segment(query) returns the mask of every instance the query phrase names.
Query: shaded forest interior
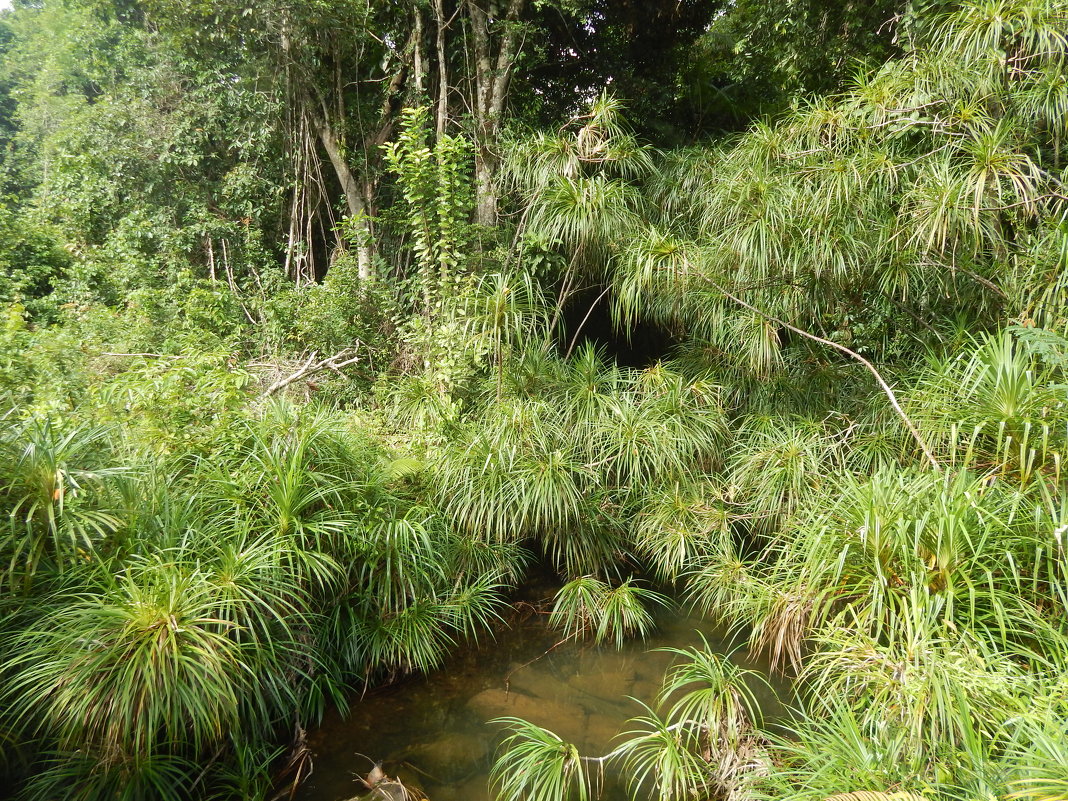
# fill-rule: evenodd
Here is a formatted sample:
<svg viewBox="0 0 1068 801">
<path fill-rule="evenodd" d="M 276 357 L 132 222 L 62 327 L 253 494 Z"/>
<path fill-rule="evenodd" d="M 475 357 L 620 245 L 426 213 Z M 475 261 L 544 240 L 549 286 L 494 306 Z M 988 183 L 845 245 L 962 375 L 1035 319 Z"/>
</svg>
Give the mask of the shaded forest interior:
<svg viewBox="0 0 1068 801">
<path fill-rule="evenodd" d="M 611 316 L 612 300 L 609 288 L 593 286 L 575 294 L 565 307 L 555 347 L 562 353 L 573 352 L 576 348 L 590 344 L 608 360 L 622 367 L 644 369 L 672 357 L 674 348 L 680 343 L 665 328 L 652 321 L 640 320 L 623 329 L 616 325 Z"/>
</svg>

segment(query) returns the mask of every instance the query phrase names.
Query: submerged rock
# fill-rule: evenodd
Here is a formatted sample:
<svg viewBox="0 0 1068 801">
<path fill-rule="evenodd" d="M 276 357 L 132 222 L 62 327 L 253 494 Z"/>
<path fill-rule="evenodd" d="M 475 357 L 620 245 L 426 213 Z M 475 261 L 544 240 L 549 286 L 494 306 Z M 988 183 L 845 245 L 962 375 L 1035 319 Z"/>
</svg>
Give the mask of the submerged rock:
<svg viewBox="0 0 1068 801">
<path fill-rule="evenodd" d="M 629 703 L 626 697 L 635 695 L 635 686 L 638 680 L 638 676 L 633 668 L 624 668 L 616 671 L 602 671 L 595 673 L 577 673 L 568 680 L 568 685 L 574 689 L 595 697 L 607 703 L 622 706 Z"/>
<path fill-rule="evenodd" d="M 433 789 L 434 801 L 473 801 L 473 799 L 484 799 L 489 797 L 487 778 L 483 774 L 463 782 Z"/>
<path fill-rule="evenodd" d="M 514 670 L 508 674 L 507 684 L 509 690 L 536 697 L 555 700 L 574 699 L 576 695 L 575 688 L 555 676 L 550 672 L 538 669 L 534 667 L 526 666 Z"/>
<path fill-rule="evenodd" d="M 417 770 L 425 773 L 426 777 L 436 783 L 451 784 L 462 782 L 482 767 L 489 753 L 490 745 L 486 738 L 467 734 L 452 732 L 444 732 L 441 737 L 433 741 L 414 745 L 405 752 L 405 760 L 413 764 Z"/>
<path fill-rule="evenodd" d="M 553 732 L 565 741 L 596 753 L 606 750 L 618 730 L 616 724 L 607 716 L 593 712 L 578 703 L 568 703 L 500 689 L 488 689 L 471 698 L 469 704 L 470 709 L 484 720 L 508 716 L 517 717 Z"/>
</svg>

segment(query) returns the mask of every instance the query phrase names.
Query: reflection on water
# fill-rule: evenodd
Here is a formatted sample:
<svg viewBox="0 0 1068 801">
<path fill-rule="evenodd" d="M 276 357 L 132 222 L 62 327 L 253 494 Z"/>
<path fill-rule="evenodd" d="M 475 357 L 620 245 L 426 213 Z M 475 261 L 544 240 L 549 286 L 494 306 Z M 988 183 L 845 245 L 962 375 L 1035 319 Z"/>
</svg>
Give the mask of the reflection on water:
<svg viewBox="0 0 1068 801">
<path fill-rule="evenodd" d="M 487 722 L 503 715 L 520 717 L 551 730 L 576 745 L 584 755 L 601 755 L 611 750 L 616 735 L 628 729 L 627 720 L 644 712 L 634 698 L 653 705 L 665 671 L 676 657 L 654 649 L 700 645 L 702 633 L 712 649 L 731 650 L 720 629 L 709 622 L 680 613 L 663 614 L 657 632 L 647 640 L 628 643 L 622 651 L 571 642 L 553 647 L 560 635 L 544 627 L 544 616 L 536 615 L 449 661 L 443 669 L 355 699 L 347 719 L 332 715 L 307 740 L 315 756 L 314 772 L 296 796 L 303 801 L 340 801 L 366 792 L 354 777 L 368 772 L 372 760 L 380 762 L 387 773 L 422 789 L 431 801 L 490 801 L 487 779 L 495 748 L 502 736 L 502 726 Z M 767 717 L 777 716 L 780 708 L 776 699 L 761 687 L 753 687 Z M 603 797 L 607 801 L 626 798 L 609 776 Z M 743 648 L 734 657 L 751 667 L 766 670 L 766 665 L 751 661 Z"/>
</svg>

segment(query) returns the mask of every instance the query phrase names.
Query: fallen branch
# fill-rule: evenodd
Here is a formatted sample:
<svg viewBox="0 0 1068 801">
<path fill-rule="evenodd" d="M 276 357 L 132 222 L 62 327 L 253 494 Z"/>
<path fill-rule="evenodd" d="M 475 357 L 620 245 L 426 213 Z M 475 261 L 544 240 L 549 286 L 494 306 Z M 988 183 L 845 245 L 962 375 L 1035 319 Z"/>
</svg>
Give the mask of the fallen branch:
<svg viewBox="0 0 1068 801">
<path fill-rule="evenodd" d="M 265 392 L 264 396 L 270 396 L 297 381 L 328 369 L 340 372 L 341 368 L 358 362 L 359 358 L 356 347 L 344 349 L 333 355 L 317 361 L 318 351 L 313 351 L 303 366 L 290 375 L 274 382 Z"/>
<path fill-rule="evenodd" d="M 100 356 L 117 357 L 137 357 L 150 358 L 173 359 L 178 359 L 183 358 L 179 355 L 164 354 L 143 352 L 101 352 Z"/>
<path fill-rule="evenodd" d="M 704 278 L 717 291 L 733 302 L 761 317 L 785 328 L 803 337 L 843 353 L 862 364 L 874 377 L 889 400 L 892 407 L 916 442 L 934 470 L 939 473 L 943 472 L 941 466 L 914 424 L 905 413 L 892 389 L 872 363 L 858 353 L 839 343 L 821 337 L 801 329 L 757 308 L 727 291 L 712 279 Z"/>
</svg>

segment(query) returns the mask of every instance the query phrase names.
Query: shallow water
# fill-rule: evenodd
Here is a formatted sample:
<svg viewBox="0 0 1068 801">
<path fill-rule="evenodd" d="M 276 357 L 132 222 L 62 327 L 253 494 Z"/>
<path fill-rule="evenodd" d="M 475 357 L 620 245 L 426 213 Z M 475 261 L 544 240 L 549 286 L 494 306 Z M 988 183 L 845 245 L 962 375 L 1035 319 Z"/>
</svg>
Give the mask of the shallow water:
<svg viewBox="0 0 1068 801">
<path fill-rule="evenodd" d="M 314 772 L 296 795 L 302 801 L 340 801 L 366 793 L 355 777 L 366 774 L 376 760 L 386 773 L 422 790 L 430 801 L 492 801 L 487 782 L 494 751 L 505 729 L 488 721 L 501 716 L 517 716 L 549 729 L 578 746 L 582 755 L 599 756 L 611 750 L 616 735 L 627 730 L 629 718 L 645 713 L 635 698 L 653 706 L 664 672 L 677 657 L 654 649 L 700 645 L 702 633 L 712 649 L 722 652 L 732 650 L 722 631 L 710 622 L 678 612 L 661 614 L 657 631 L 647 640 L 629 642 L 622 651 L 575 642 L 554 646 L 561 637 L 545 625 L 546 616 L 521 605 L 512 627 L 449 660 L 442 669 L 354 699 L 348 718 L 333 714 L 307 738 L 314 755 Z M 775 696 L 760 686 L 753 687 L 766 718 L 778 717 L 781 708 Z M 606 801 L 621 801 L 627 797 L 608 775 L 602 798 Z M 767 665 L 751 659 L 743 647 L 733 658 L 766 674 Z M 779 681 L 777 688 L 781 697 L 787 688 Z"/>
</svg>

